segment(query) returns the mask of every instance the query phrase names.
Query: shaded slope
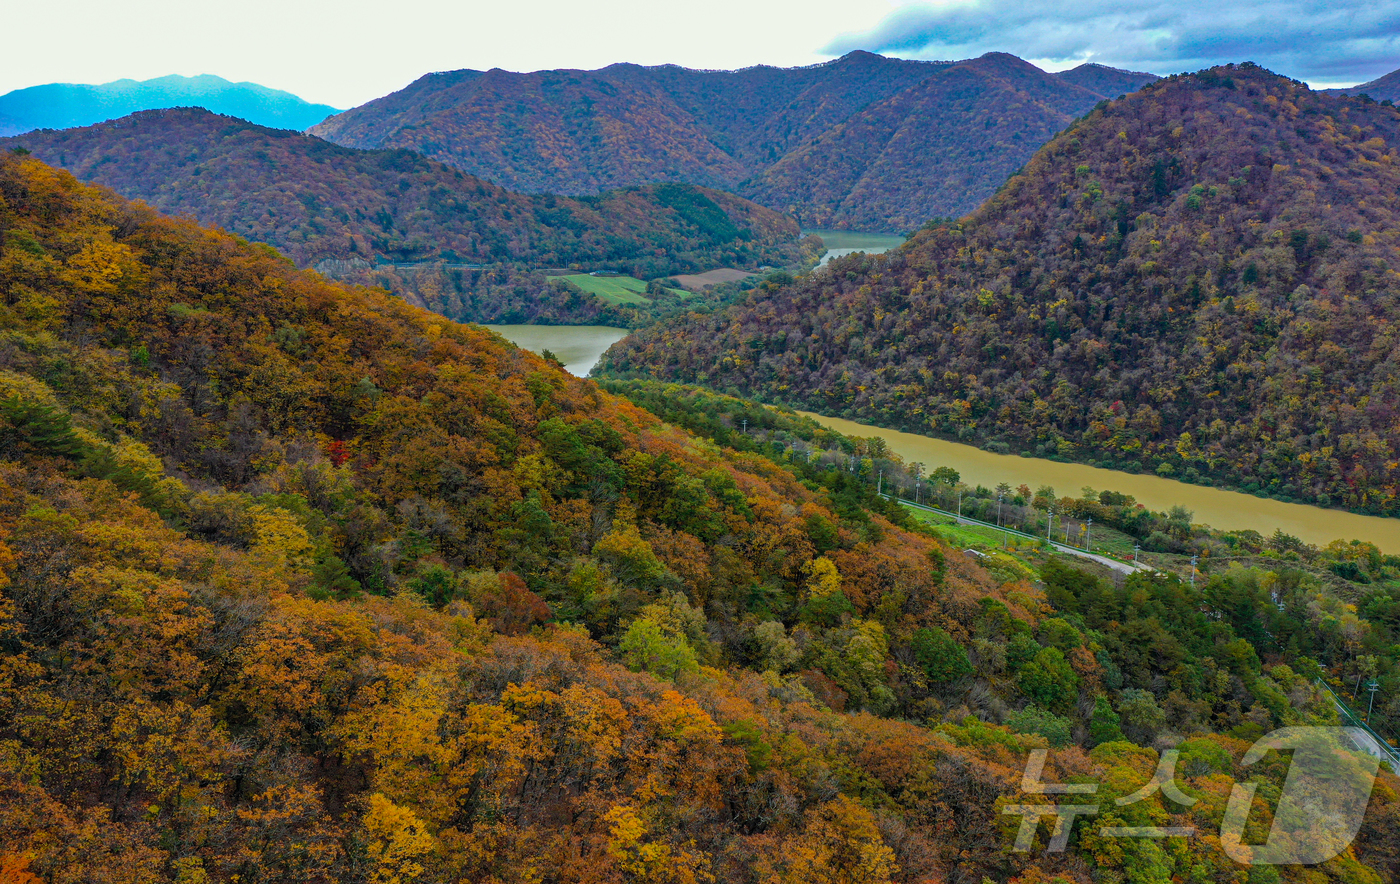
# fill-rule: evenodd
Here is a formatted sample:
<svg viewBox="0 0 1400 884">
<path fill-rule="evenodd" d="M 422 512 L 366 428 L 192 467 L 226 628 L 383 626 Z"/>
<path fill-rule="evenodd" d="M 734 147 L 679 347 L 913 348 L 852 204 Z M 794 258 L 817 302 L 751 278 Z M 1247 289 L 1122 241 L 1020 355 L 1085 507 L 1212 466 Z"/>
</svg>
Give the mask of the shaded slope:
<svg viewBox="0 0 1400 884">
<path fill-rule="evenodd" d="M 699 122 L 710 139 L 744 166 L 746 175 L 760 170 L 873 102 L 882 100 L 922 81 L 947 64 L 889 58 L 857 50 L 833 61 L 802 68 L 785 69 L 762 66 L 735 71 L 696 71 L 674 66 L 652 68 L 625 66 L 635 80 L 657 84 Z"/>
<path fill-rule="evenodd" d="M 1369 82 L 1339 90 L 1327 90 L 1355 96 L 1366 95 L 1376 101 L 1400 101 L 1400 69 Z"/>
<path fill-rule="evenodd" d="M 50 84 L 15 90 L 0 97 L 0 137 L 38 129 L 86 126 L 149 109 L 196 106 L 270 127 L 303 130 L 338 112 L 329 106 L 309 103 L 290 93 L 250 83 L 233 83 L 212 75 L 189 77 L 173 75 L 145 81 L 121 80 L 99 85 Z"/>
<path fill-rule="evenodd" d="M 1148 83 L 1161 79 L 1157 75 L 1144 72 L 1126 71 L 1095 63 L 1085 63 L 1075 68 L 1054 74 L 1057 78 L 1109 98 L 1115 98 L 1135 91 Z"/>
<path fill-rule="evenodd" d="M 1049 75 L 1011 56 L 997 55 L 958 64 L 908 61 L 855 52 L 825 64 L 787 69 L 760 66 L 737 71 L 699 71 L 673 66 L 614 65 L 598 71 L 545 71 L 526 74 L 462 71 L 426 76 L 404 90 L 333 117 L 314 129 L 315 134 L 354 147 L 406 147 L 517 190 L 581 194 L 621 185 L 667 180 L 736 189 L 778 208 L 797 207 L 806 222 L 880 230 L 908 228 L 934 216 L 961 214 L 982 200 L 1054 132 L 1102 98 L 1119 95 L 1125 85 L 1151 77 L 1103 68 L 1079 71 L 1089 89 L 1066 77 Z M 895 177 L 894 192 L 880 193 L 881 178 Z"/>
<path fill-rule="evenodd" d="M 675 66 L 645 67 L 620 63 L 597 71 L 556 70 L 528 73 L 460 71 L 426 76 L 405 89 L 336 116 L 315 127 L 314 134 L 351 147 L 407 147 L 516 190 L 576 194 L 656 181 L 679 181 L 714 186 L 733 186 L 812 131 L 828 126 L 868 102 L 894 93 L 927 75 L 936 65 L 887 59 L 867 53 L 855 53 L 833 62 L 804 68 L 782 69 L 762 66 L 736 71 L 696 71 Z"/>
<path fill-rule="evenodd" d="M 740 189 L 746 196 L 794 214 L 805 226 L 907 231 L 932 217 L 960 216 L 976 207 L 1060 129 L 1102 99 L 1101 95 L 1062 81 L 1014 57 L 996 54 L 946 67 L 917 85 L 866 109 L 783 158 Z"/>
<path fill-rule="evenodd" d="M 611 370 L 690 380 L 891 426 L 1117 466 L 1222 482 L 1275 495 L 1384 513 L 1400 513 L 1400 353 L 1393 329 L 1399 320 L 1395 192 L 1400 189 L 1400 112 L 1374 103 L 1313 93 L 1302 85 L 1248 65 L 1162 81 L 1096 111 L 1049 144 L 997 196 L 958 227 L 930 229 L 882 259 L 855 257 L 719 316 L 638 336 L 612 352 Z"/>
</svg>

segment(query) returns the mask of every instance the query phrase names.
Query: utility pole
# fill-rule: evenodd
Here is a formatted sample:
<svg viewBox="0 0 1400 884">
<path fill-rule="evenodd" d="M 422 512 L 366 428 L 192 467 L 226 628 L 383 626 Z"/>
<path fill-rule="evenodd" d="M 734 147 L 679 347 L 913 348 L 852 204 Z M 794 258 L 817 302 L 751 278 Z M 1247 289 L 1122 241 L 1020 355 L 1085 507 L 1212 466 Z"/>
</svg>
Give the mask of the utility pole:
<svg viewBox="0 0 1400 884">
<path fill-rule="evenodd" d="M 1196 574 L 1196 568 L 1199 556 L 1193 555 L 1190 562 L 1192 567 L 1190 580 L 1190 584 L 1194 589 Z"/>
<path fill-rule="evenodd" d="M 1368 724 L 1373 708 L 1375 696 L 1379 688 L 1378 680 L 1373 679 L 1367 686 L 1370 693 L 1370 699 L 1368 705 L 1368 710 L 1366 720 Z"/>
<path fill-rule="evenodd" d="M 921 498 L 921 490 L 920 479 L 916 478 L 916 505 L 920 504 Z"/>
<path fill-rule="evenodd" d="M 957 518 L 959 525 L 961 521 L 961 504 L 962 492 L 960 490 L 958 493 L 957 514 Z"/>
<path fill-rule="evenodd" d="M 880 469 L 877 487 L 877 496 L 882 496 L 883 482 L 883 469 Z"/>
<path fill-rule="evenodd" d="M 1051 534 L 1053 527 L 1053 523 L 1054 511 L 1053 507 L 1047 507 L 1047 543 L 1051 542 Z"/>
<path fill-rule="evenodd" d="M 1003 529 L 1003 544 L 1004 550 L 1008 545 L 1008 537 L 1005 525 L 1002 519 L 1002 514 L 1003 494 L 998 494 L 998 525 Z"/>
<path fill-rule="evenodd" d="M 1087 520 L 1086 539 L 1086 550 L 1092 550 L 1091 539 L 1091 533 L 1093 520 L 1090 516 Z"/>
<path fill-rule="evenodd" d="M 742 420 L 742 431 L 744 435 L 747 435 L 747 417 Z"/>
<path fill-rule="evenodd" d="M 1138 554 L 1139 556 L 1140 545 L 1135 544 L 1133 552 L 1133 562 L 1136 567 L 1139 561 Z"/>
</svg>

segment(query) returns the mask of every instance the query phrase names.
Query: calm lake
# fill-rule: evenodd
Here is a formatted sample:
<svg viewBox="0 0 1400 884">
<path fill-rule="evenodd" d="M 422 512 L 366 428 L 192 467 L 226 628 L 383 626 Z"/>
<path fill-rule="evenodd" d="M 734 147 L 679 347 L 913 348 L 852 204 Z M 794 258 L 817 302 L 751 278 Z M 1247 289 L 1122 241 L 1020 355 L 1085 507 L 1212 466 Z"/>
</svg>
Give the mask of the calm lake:
<svg viewBox="0 0 1400 884">
<path fill-rule="evenodd" d="M 823 266 L 832 259 L 860 251 L 870 254 L 879 254 L 903 244 L 905 238 L 898 234 L 867 233 L 841 230 L 810 229 L 801 231 L 805 234 L 816 234 L 822 238 L 828 249 L 817 267 Z"/>
<path fill-rule="evenodd" d="M 578 377 L 585 377 L 598 362 L 603 354 L 611 345 L 629 334 L 630 329 L 602 326 L 496 325 L 484 326 L 522 348 L 537 353 L 547 349 L 560 359 L 566 371 Z"/>
<path fill-rule="evenodd" d="M 928 468 L 947 466 L 958 470 L 964 482 L 991 488 L 1003 481 L 1011 485 L 1052 486 L 1059 495 L 1078 496 L 1084 486 L 1130 494 L 1150 509 L 1161 512 L 1179 504 L 1194 512 L 1194 521 L 1223 529 L 1253 529 L 1268 537 L 1277 529 L 1320 546 L 1337 539 L 1370 541 L 1386 553 L 1400 553 L 1400 519 L 1390 519 L 1265 499 L 1242 493 L 1182 483 L 1153 475 L 1133 474 L 1082 465 L 991 453 L 976 447 L 803 412 L 824 426 L 846 435 L 881 438 L 906 462 L 922 463 Z"/>
</svg>

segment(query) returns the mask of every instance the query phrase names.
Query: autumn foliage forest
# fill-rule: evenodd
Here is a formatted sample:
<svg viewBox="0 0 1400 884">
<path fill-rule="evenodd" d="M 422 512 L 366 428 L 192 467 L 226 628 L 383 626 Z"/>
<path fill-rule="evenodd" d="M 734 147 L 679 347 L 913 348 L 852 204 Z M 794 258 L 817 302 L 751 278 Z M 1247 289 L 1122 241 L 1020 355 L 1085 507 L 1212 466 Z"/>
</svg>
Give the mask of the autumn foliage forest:
<svg viewBox="0 0 1400 884">
<path fill-rule="evenodd" d="M 584 198 L 516 194 L 407 150 L 354 150 L 292 131 L 270 129 L 194 107 L 142 112 L 87 128 L 35 132 L 0 141 L 0 147 L 21 147 L 52 164 L 172 214 L 188 216 L 276 248 L 299 264 L 348 281 L 386 286 L 417 304 L 458 320 L 485 322 L 527 321 L 631 324 L 639 320 L 592 297 L 570 297 L 545 279 L 544 269 L 611 270 L 649 279 L 725 267 L 810 267 L 818 255 L 815 240 L 802 241 L 793 220 L 734 195 L 681 184 L 632 187 Z"/>
<path fill-rule="evenodd" d="M 1045 587 L 994 576 L 905 519 L 835 462 L 731 449 L 680 429 L 479 329 L 456 324 L 373 290 L 330 283 L 268 250 L 96 190 L 32 158 L 6 152 L 0 165 L 0 877 L 15 882 L 651 882 L 1314 881 L 1385 882 L 1400 868 L 1395 779 L 1384 775 L 1357 843 L 1318 870 L 1239 867 L 1218 849 L 1219 817 L 1250 741 L 1279 724 L 1336 721 L 1310 680 L 1393 638 L 1299 575 L 1238 571 L 1191 589 L 1172 578 L 1139 576 L 1119 586 L 1066 567 L 1047 570 Z M 1068 853 L 1011 852 L 1017 820 L 1000 809 L 1015 800 L 1030 749 L 1055 746 L 1045 778 L 1101 781 L 1106 821 L 1188 821 L 1207 834 L 1169 844 L 1078 835 Z M 1156 797 L 1118 809 L 1112 802 L 1150 779 L 1161 747 L 1185 742 L 1179 782 L 1200 800 L 1184 811 Z"/>
<path fill-rule="evenodd" d="M 1070 459 L 1378 514 L 1400 515 L 1400 389 L 1397 385 L 1397 194 L 1400 190 L 1400 110 L 1366 99 L 1321 94 L 1250 64 L 1169 78 L 1095 109 L 1049 143 L 985 205 L 958 223 L 931 223 L 905 247 L 881 257 L 851 256 L 779 289 L 756 294 L 726 311 L 649 329 L 613 349 L 607 364 L 614 373 L 689 382 L 888 426 L 984 444 L 990 449 Z"/>
<path fill-rule="evenodd" d="M 1157 77 L 1091 65 L 1052 75 L 1003 52 L 959 62 L 914 61 L 855 51 L 828 62 L 793 69 L 760 65 L 735 71 L 694 70 L 675 65 L 614 64 L 597 71 L 559 70 L 530 72 L 460 70 L 428 74 L 399 91 L 329 118 L 309 131 L 334 143 L 361 148 L 406 148 L 512 189 L 581 195 L 663 180 L 727 189 L 794 216 L 803 226 L 885 231 L 905 231 L 935 217 L 960 215 L 976 207 L 1058 130 L 1099 101 L 1129 92 Z"/>
<path fill-rule="evenodd" d="M 1093 73 L 1093 65 L 1052 75 L 1008 53 L 990 53 L 982 57 L 954 64 L 882 101 L 875 102 L 778 159 L 742 185 L 739 192 L 763 204 L 791 212 L 807 227 L 902 231 L 915 229 L 933 217 L 959 217 L 975 209 L 1052 137 L 1101 100 L 1133 91 L 1156 77 L 1102 68 L 1102 75 L 1077 81 L 1076 75 Z"/>
</svg>

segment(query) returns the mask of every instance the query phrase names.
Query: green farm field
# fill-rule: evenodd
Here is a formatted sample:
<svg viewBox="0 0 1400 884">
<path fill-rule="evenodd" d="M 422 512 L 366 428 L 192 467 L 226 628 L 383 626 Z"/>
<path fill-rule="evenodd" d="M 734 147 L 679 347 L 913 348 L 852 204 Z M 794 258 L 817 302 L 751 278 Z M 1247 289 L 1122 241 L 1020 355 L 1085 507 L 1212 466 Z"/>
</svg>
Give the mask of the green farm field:
<svg viewBox="0 0 1400 884">
<path fill-rule="evenodd" d="M 552 281 L 563 281 L 571 283 L 588 293 L 593 294 L 612 304 L 627 305 L 649 305 L 653 301 L 645 296 L 647 282 L 628 276 L 595 276 L 588 274 L 573 274 L 571 275 L 551 277 Z M 690 298 L 692 293 L 677 289 L 668 289 L 680 298 Z"/>
</svg>

